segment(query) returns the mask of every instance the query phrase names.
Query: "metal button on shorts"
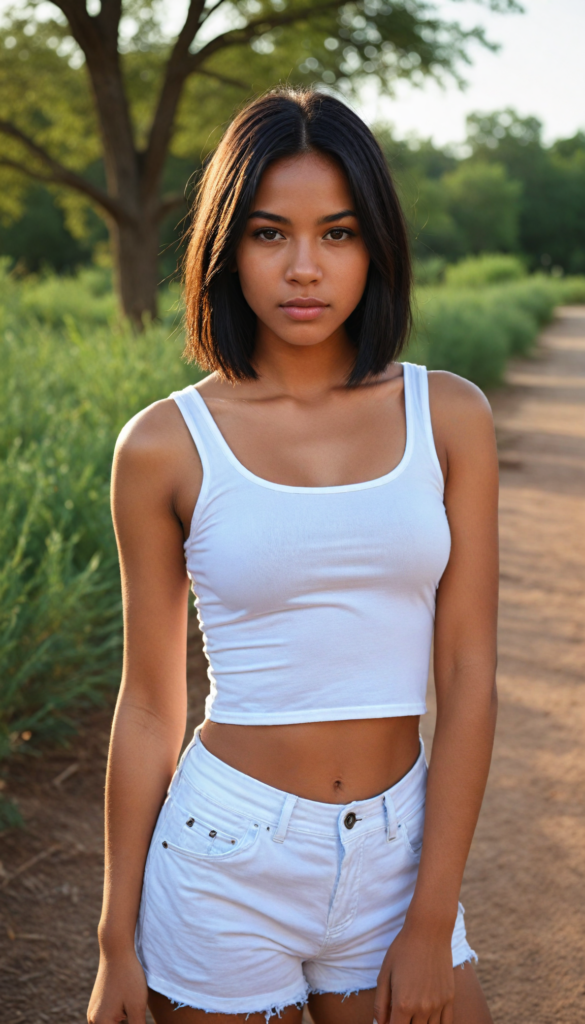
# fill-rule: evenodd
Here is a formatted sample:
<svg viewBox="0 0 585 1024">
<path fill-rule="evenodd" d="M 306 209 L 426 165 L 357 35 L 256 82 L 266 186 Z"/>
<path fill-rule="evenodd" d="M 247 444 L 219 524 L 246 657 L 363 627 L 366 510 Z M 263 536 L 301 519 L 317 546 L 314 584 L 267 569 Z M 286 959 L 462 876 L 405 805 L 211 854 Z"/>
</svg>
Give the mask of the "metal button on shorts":
<svg viewBox="0 0 585 1024">
<path fill-rule="evenodd" d="M 352 829 L 358 819 L 354 812 L 350 812 L 345 816 L 344 820 L 345 828 Z"/>
</svg>

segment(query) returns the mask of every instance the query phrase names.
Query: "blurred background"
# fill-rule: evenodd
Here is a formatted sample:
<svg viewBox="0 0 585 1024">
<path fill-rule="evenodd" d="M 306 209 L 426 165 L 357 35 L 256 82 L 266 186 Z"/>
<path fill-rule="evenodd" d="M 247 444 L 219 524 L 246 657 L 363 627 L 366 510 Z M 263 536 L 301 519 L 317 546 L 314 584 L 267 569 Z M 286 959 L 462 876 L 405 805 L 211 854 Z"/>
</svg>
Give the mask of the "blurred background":
<svg viewBox="0 0 585 1024">
<path fill-rule="evenodd" d="M 582 906 L 584 822 L 577 809 L 585 778 L 581 739 L 583 726 L 585 458 L 585 6 L 581 0 L 363 0 L 341 4 L 335 0 L 0 0 L 0 726 L 0 962 L 1 996 L 9 1024 L 82 1020 L 95 966 L 101 878 L 101 803 L 109 724 L 120 673 L 121 629 L 119 578 L 109 511 L 109 475 L 115 437 L 135 411 L 202 376 L 182 360 L 180 265 L 190 205 L 202 166 L 232 116 L 247 99 L 281 83 L 314 86 L 339 96 L 360 113 L 376 133 L 394 175 L 408 222 L 415 263 L 415 329 L 404 358 L 461 374 L 486 390 L 494 408 L 502 471 L 502 714 L 494 770 L 465 882 L 481 974 L 498 1022 L 584 1022 L 585 924 Z M 189 656 L 190 727 L 199 720 L 207 681 L 195 622 Z M 423 728 L 432 741 L 432 711 Z"/>
</svg>

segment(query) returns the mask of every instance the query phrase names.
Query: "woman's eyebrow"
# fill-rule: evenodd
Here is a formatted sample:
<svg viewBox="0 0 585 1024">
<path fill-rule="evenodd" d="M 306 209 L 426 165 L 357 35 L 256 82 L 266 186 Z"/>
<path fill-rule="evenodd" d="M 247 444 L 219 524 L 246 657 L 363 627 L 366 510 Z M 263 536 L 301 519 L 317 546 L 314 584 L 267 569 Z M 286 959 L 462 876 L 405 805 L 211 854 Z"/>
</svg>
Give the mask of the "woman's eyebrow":
<svg viewBox="0 0 585 1024">
<path fill-rule="evenodd" d="M 292 222 L 286 217 L 261 210 L 256 210 L 249 214 L 249 219 L 254 218 L 260 218 L 269 220 L 274 222 L 290 224 Z"/>
<path fill-rule="evenodd" d="M 264 210 L 256 210 L 249 214 L 249 219 L 255 218 L 266 219 L 273 222 L 287 224 L 291 223 L 290 219 Z M 354 210 L 347 209 L 330 215 L 325 216 L 319 219 L 318 224 L 323 224 L 337 221 L 344 218 L 357 216 Z"/>
<path fill-rule="evenodd" d="M 344 218 L 351 217 L 356 217 L 356 212 L 350 209 L 346 209 L 334 214 L 329 215 L 322 218 L 317 223 L 322 224 L 336 221 Z"/>
</svg>

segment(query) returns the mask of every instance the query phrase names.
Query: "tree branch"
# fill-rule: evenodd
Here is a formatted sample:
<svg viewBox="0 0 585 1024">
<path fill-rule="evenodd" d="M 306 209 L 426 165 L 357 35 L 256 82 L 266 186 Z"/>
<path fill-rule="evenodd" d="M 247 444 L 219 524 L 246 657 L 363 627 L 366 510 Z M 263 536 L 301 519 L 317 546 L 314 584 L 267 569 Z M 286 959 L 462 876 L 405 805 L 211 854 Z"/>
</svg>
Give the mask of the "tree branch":
<svg viewBox="0 0 585 1024">
<path fill-rule="evenodd" d="M 99 36 L 97 29 L 97 19 L 89 15 L 86 8 L 85 0 L 51 0 L 63 13 L 69 23 L 73 37 L 85 54 L 98 44 Z"/>
<path fill-rule="evenodd" d="M 313 17 L 317 14 L 326 12 L 339 7 L 339 0 L 328 0 L 326 2 L 279 13 L 275 12 L 273 16 L 265 16 L 249 22 L 244 28 L 229 30 L 209 41 L 201 50 L 189 55 L 190 67 L 190 74 L 196 71 L 200 71 L 200 65 L 203 60 L 222 49 L 247 42 L 276 28 L 302 20 L 307 16 Z"/>
<path fill-rule="evenodd" d="M 122 14 L 122 5 L 121 0 L 101 0 L 101 5 L 100 12 L 94 17 L 102 36 L 111 52 L 117 52 L 118 48 L 118 42 L 119 26 Z"/>
<path fill-rule="evenodd" d="M 226 85 L 244 90 L 249 90 L 249 84 L 204 67 L 197 68 L 198 74 L 200 74 L 212 78 Z"/>
<path fill-rule="evenodd" d="M 149 135 L 145 155 L 142 184 L 144 194 L 151 199 L 158 190 L 172 132 L 175 116 L 185 79 L 189 73 L 189 48 L 197 33 L 205 0 L 190 0 L 189 7 L 185 21 L 176 41 L 166 67 L 165 77 Z"/>
<path fill-rule="evenodd" d="M 44 175 L 23 164 L 5 157 L 0 157 L 0 167 L 4 167 L 15 170 L 26 175 L 27 176 L 47 184 L 52 184 L 56 183 L 56 179 L 54 176 Z"/>
<path fill-rule="evenodd" d="M 200 19 L 200 24 L 205 23 L 208 19 L 226 0 L 216 0 L 216 3 L 208 9 L 203 11 L 202 14 L 203 15 Z"/>
<path fill-rule="evenodd" d="M 23 145 L 53 173 L 44 177 L 41 173 L 15 162 L 3 158 L 1 163 L 5 166 L 11 166 L 15 169 L 22 170 L 30 176 L 45 182 L 67 185 L 83 193 L 99 205 L 118 222 L 130 219 L 126 211 L 118 201 L 74 171 L 64 166 L 11 122 L 0 120 L 0 133 L 15 139 Z"/>
</svg>

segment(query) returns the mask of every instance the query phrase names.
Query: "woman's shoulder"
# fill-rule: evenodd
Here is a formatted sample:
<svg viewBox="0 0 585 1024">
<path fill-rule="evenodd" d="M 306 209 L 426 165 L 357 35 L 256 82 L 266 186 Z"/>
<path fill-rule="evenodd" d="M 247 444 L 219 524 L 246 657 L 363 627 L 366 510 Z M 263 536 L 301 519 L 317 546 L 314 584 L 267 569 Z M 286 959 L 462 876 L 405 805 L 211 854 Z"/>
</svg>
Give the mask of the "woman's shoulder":
<svg viewBox="0 0 585 1024">
<path fill-rule="evenodd" d="M 197 450 L 181 413 L 173 398 L 166 398 L 153 403 L 133 416 L 120 431 L 115 447 L 114 464 L 118 471 L 145 476 L 151 480 L 166 479 L 176 473 L 183 473 L 186 464 L 199 461 Z"/>
<path fill-rule="evenodd" d="M 182 418 L 175 402 L 172 398 L 166 398 L 155 402 L 137 413 L 126 423 L 120 432 L 116 444 L 116 452 L 139 455 L 166 449 L 174 439 L 180 425 Z"/>
<path fill-rule="evenodd" d="M 429 399 L 432 417 L 436 415 L 449 420 L 453 423 L 464 421 L 492 422 L 492 413 L 490 403 L 482 390 L 470 381 L 452 372 L 440 370 L 428 371 Z"/>
<path fill-rule="evenodd" d="M 468 380 L 448 371 L 433 370 L 428 372 L 430 413 L 437 449 L 443 449 L 447 455 L 474 451 L 478 452 L 487 443 L 492 448 L 494 433 L 494 427 L 491 407 L 487 398 L 480 388 Z"/>
</svg>

